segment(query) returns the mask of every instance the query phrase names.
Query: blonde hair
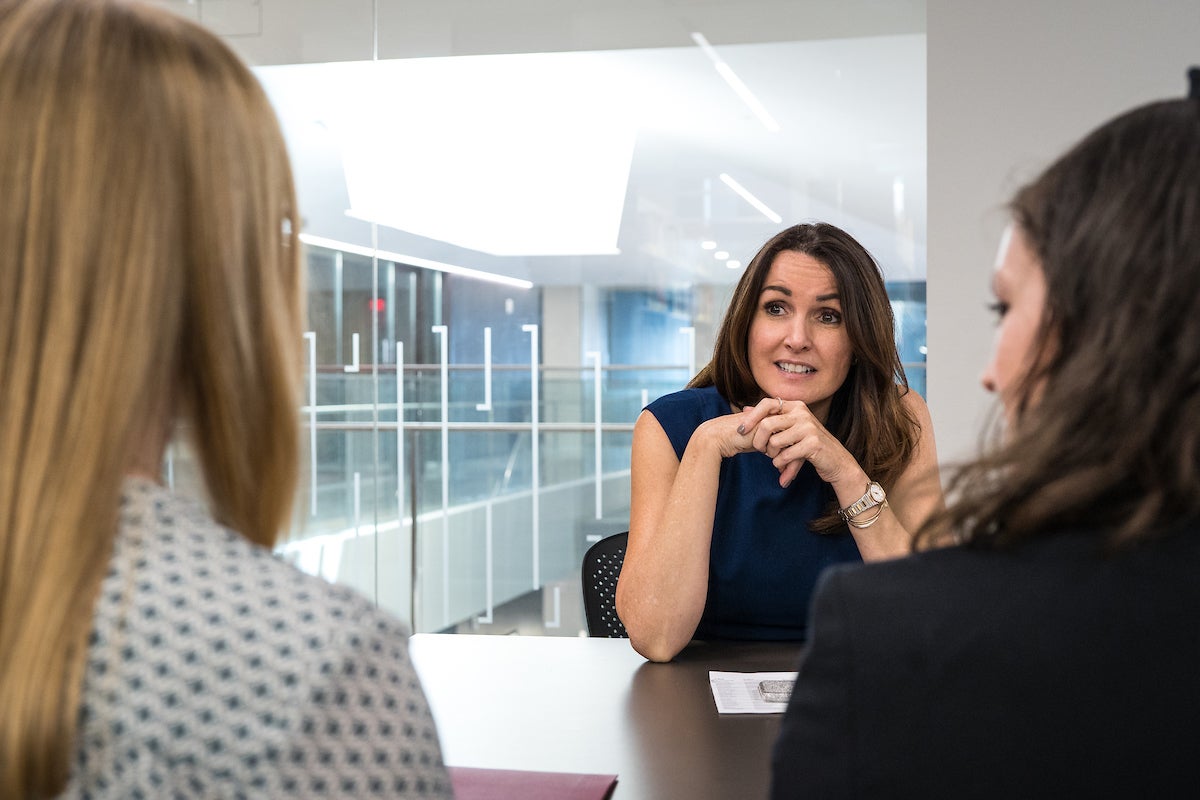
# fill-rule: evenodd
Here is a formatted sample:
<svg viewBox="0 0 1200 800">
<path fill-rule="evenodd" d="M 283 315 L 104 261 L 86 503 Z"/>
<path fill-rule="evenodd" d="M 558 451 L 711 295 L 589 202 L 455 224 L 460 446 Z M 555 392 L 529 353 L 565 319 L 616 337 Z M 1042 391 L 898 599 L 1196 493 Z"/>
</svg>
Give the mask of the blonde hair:
<svg viewBox="0 0 1200 800">
<path fill-rule="evenodd" d="M 115 537 L 121 484 L 150 420 L 184 418 L 191 429 L 215 517 L 257 543 L 270 546 L 289 515 L 296 483 L 302 283 L 294 192 L 283 140 L 268 101 L 253 75 L 219 39 L 198 26 L 167 12 L 111 0 L 0 0 L 0 184 L 5 194 L 0 206 L 0 797 L 43 797 L 62 791 L 70 768 L 93 605 Z"/>
</svg>

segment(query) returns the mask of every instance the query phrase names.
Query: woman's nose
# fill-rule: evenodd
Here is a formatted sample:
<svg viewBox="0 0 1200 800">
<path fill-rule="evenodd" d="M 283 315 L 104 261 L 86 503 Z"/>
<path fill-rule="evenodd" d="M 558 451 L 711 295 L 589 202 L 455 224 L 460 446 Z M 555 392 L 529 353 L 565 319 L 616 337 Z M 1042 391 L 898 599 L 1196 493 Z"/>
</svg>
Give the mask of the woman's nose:
<svg viewBox="0 0 1200 800">
<path fill-rule="evenodd" d="M 990 393 L 995 393 L 997 390 L 997 386 L 994 369 L 994 361 L 989 363 L 980 376 L 980 381 L 983 388 Z"/>
<path fill-rule="evenodd" d="M 807 349 L 810 343 L 810 339 L 806 322 L 802 320 L 798 320 L 789 327 L 785 341 L 785 345 L 791 349 L 796 351 Z"/>
</svg>

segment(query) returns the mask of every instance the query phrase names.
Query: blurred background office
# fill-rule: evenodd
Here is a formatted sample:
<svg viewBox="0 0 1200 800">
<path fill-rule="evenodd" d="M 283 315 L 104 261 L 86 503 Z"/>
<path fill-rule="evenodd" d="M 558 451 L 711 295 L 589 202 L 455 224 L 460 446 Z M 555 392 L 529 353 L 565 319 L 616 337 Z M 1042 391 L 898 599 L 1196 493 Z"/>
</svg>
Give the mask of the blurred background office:
<svg viewBox="0 0 1200 800">
<path fill-rule="evenodd" d="M 627 528 L 631 424 L 646 401 L 681 387 L 710 354 L 713 334 L 739 272 L 763 240 L 792 222 L 820 219 L 842 226 L 862 241 L 882 265 L 896 315 L 897 339 L 910 384 L 929 401 L 944 462 L 972 454 L 991 404 L 977 384 L 992 335 L 984 304 L 1006 196 L 1082 130 L 1137 102 L 1184 92 L 1184 67 L 1200 60 L 1200 1 L 1166 0 L 1139 6 L 1114 0 L 967 2 L 920 0 L 155 0 L 221 33 L 254 66 L 281 117 L 297 176 L 307 253 L 310 326 L 303 422 L 310 470 L 283 553 L 308 571 L 354 586 L 421 630 L 579 635 L 579 559 L 591 540 Z M 186 444 L 173 446 L 165 474 L 182 492 L 194 485 Z"/>
</svg>

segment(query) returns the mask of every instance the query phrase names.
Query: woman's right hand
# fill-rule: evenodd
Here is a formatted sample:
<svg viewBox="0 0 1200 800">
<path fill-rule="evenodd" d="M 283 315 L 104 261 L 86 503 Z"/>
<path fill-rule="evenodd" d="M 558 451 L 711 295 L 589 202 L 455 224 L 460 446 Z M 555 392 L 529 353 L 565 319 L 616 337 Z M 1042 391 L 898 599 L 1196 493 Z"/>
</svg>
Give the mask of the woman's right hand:
<svg viewBox="0 0 1200 800">
<path fill-rule="evenodd" d="M 832 485 L 839 496 L 843 493 L 839 487 L 848 481 L 856 497 L 869 480 L 855 458 L 802 401 L 784 401 L 777 398 L 769 398 L 752 407 L 742 410 L 743 429 L 750 428 L 753 448 L 771 458 L 775 467 L 780 471 L 780 485 L 786 487 L 790 485 L 805 463 L 811 463 L 822 480 Z"/>
<path fill-rule="evenodd" d="M 754 451 L 754 427 L 746 429 L 744 413 L 731 413 L 708 420 L 698 426 L 688 446 L 692 447 L 694 441 L 698 446 L 713 450 L 723 459 L 742 453 Z"/>
</svg>

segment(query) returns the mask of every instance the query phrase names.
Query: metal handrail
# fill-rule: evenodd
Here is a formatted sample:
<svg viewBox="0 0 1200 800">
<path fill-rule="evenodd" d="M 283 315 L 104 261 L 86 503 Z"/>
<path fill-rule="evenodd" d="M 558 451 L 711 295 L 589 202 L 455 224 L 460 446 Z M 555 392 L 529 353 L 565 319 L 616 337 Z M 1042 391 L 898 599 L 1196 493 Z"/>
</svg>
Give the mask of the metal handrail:
<svg viewBox="0 0 1200 800">
<path fill-rule="evenodd" d="M 530 422 L 450 422 L 447 426 L 450 431 L 486 431 L 509 432 L 528 432 L 531 426 Z M 363 422 L 322 422 L 317 424 L 316 430 L 339 431 L 395 431 L 400 426 L 394 421 L 381 421 L 377 423 L 367 421 Z M 591 432 L 595 430 L 595 423 L 551 422 L 538 422 L 539 430 L 543 432 Z M 440 431 L 444 424 L 440 421 L 405 421 L 402 426 L 406 430 Z M 632 432 L 634 423 L 601 423 L 601 430 L 608 432 Z"/>
</svg>

